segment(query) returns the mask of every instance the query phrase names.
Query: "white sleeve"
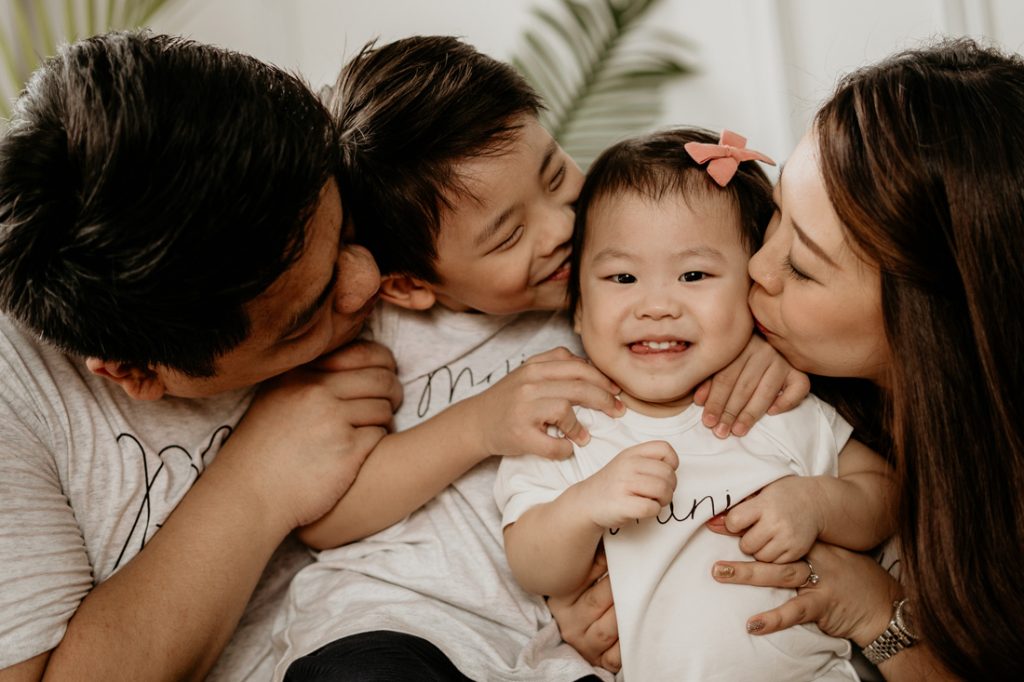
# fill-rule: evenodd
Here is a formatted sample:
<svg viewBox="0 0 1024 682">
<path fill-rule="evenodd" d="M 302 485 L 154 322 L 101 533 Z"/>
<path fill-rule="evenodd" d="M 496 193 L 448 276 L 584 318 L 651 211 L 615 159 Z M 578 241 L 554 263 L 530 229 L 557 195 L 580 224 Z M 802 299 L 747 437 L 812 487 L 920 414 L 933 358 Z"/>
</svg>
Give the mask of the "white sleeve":
<svg viewBox="0 0 1024 682">
<path fill-rule="evenodd" d="M 851 425 L 829 404 L 809 394 L 799 406 L 790 411 L 762 420 L 770 437 L 775 440 L 781 451 L 787 454 L 795 473 L 808 476 L 825 475 L 838 476 L 838 455 L 851 436 L 853 430 Z"/>
<path fill-rule="evenodd" d="M 574 457 L 562 461 L 550 460 L 534 455 L 502 457 L 495 483 L 495 499 L 502 514 L 502 528 L 514 523 L 528 510 L 537 505 L 546 503 L 555 499 L 570 486 L 582 479 Z"/>
<path fill-rule="evenodd" d="M 56 647 L 62 639 L 68 622 L 93 585 L 91 566 L 80 528 L 63 490 L 56 464 L 48 446 L 33 430 L 31 418 L 15 406 L 22 403 L 7 391 L 0 391 L 0 586 L 0 670 L 19 663 Z"/>
</svg>

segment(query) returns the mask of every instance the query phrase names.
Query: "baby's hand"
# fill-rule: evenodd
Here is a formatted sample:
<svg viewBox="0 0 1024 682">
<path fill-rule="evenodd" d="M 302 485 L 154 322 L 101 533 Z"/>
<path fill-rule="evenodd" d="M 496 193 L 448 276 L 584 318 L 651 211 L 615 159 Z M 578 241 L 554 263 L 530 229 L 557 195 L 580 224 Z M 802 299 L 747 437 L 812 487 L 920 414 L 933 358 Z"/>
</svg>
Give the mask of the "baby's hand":
<svg viewBox="0 0 1024 682">
<path fill-rule="evenodd" d="M 530 453 L 553 459 L 563 459 L 572 455 L 572 442 L 583 445 L 589 441 L 589 435 L 576 418 L 572 406 L 579 405 L 602 411 L 613 417 L 620 416 L 625 408 L 616 396 L 620 390 L 614 383 L 586 361 L 562 347 L 532 357 L 489 389 L 465 401 L 472 404 L 474 415 L 466 421 L 467 428 L 475 430 L 483 452 L 498 455 L 520 455 Z M 548 426 L 553 426 L 566 437 L 559 437 L 555 431 L 548 433 Z"/>
<path fill-rule="evenodd" d="M 823 530 L 824 518 L 820 505 L 822 494 L 814 477 L 789 476 L 773 482 L 735 506 L 724 515 L 725 527 L 732 534 L 742 535 L 739 549 L 763 562 L 784 563 L 797 561 L 805 555 Z M 716 518 L 708 524 L 715 531 Z"/>
<path fill-rule="evenodd" d="M 581 508 L 587 510 L 593 523 L 602 528 L 617 528 L 635 520 L 653 517 L 671 501 L 677 482 L 675 471 L 679 464 L 678 455 L 666 441 L 650 441 L 625 449 L 597 473 L 572 487 L 580 497 Z"/>
</svg>

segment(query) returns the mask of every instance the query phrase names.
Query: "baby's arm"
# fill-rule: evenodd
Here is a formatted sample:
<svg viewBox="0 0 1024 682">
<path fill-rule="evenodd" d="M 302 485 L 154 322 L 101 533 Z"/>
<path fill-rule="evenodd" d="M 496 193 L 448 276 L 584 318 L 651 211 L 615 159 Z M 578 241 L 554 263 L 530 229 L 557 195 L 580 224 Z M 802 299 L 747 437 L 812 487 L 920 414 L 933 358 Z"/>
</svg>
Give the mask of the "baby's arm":
<svg viewBox="0 0 1024 682">
<path fill-rule="evenodd" d="M 817 538 L 852 550 L 866 550 L 876 546 L 893 533 L 895 525 L 895 488 L 891 470 L 882 457 L 861 443 L 851 439 L 838 455 L 838 476 L 791 476 L 775 481 L 728 512 L 725 521 L 726 528 L 733 533 L 744 533 L 740 543 L 741 550 L 764 562 L 793 562 L 803 557 Z"/>
<path fill-rule="evenodd" d="M 650 441 L 625 449 L 594 475 L 569 487 L 555 500 L 530 508 L 504 530 L 505 547 L 513 573 L 521 585 L 530 592 L 552 596 L 565 594 L 579 588 L 587 576 L 594 562 L 596 550 L 606 528 L 616 528 L 635 521 L 654 516 L 671 501 L 676 484 L 677 454 L 665 441 Z"/>
<path fill-rule="evenodd" d="M 565 349 L 556 349 L 534 357 L 487 390 L 455 404 L 439 414 L 407 430 L 385 436 L 368 457 L 349 491 L 326 516 L 300 530 L 299 537 L 310 546 L 323 549 L 355 541 L 396 523 L 433 498 L 472 467 L 493 454 L 517 455 L 529 452 L 560 459 L 572 454 L 572 441 L 582 443 L 590 437 L 576 420 L 572 405 L 581 405 L 617 416 L 624 409 L 614 396 L 619 390 L 603 374 Z M 546 436 L 546 424 L 555 424 L 568 437 L 564 438 Z"/>
</svg>

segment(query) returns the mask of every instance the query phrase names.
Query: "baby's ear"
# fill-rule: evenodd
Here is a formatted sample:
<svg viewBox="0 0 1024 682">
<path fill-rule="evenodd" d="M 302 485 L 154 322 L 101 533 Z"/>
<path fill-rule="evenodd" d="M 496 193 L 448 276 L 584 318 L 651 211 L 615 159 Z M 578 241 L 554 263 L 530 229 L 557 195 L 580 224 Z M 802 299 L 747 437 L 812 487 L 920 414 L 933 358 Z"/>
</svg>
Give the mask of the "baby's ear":
<svg viewBox="0 0 1024 682">
<path fill-rule="evenodd" d="M 431 285 L 425 281 L 406 275 L 387 275 L 382 278 L 380 289 L 381 298 L 395 305 L 412 310 L 425 310 L 431 308 L 436 303 L 436 296 Z"/>
</svg>

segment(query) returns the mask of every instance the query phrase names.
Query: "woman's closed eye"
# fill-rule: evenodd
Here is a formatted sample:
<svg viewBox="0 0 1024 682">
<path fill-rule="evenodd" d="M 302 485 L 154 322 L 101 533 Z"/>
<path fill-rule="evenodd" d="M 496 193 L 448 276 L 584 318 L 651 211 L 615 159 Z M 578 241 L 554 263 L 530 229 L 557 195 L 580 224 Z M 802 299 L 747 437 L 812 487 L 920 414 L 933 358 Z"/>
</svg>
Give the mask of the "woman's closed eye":
<svg viewBox="0 0 1024 682">
<path fill-rule="evenodd" d="M 787 255 L 784 260 L 784 265 L 793 278 L 799 281 L 808 281 L 813 279 L 795 266 L 792 261 L 790 256 Z"/>
</svg>

